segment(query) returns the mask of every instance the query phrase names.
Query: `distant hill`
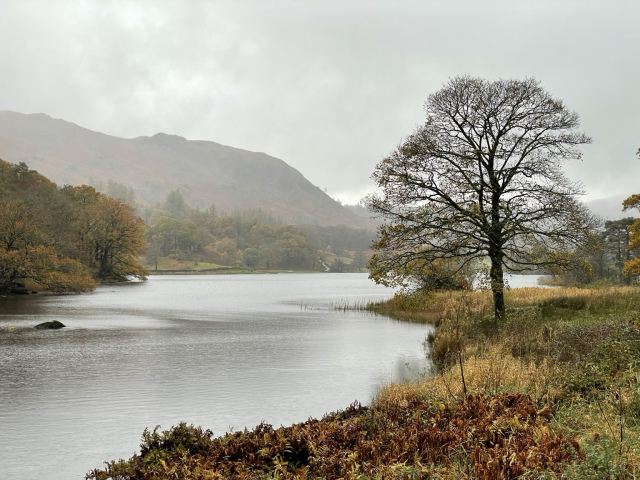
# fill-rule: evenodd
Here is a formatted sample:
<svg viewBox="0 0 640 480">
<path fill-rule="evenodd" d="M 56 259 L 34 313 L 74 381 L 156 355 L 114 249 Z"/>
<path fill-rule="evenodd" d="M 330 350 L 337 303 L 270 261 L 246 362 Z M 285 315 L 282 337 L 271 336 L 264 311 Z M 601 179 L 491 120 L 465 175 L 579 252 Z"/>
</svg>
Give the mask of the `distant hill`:
<svg viewBox="0 0 640 480">
<path fill-rule="evenodd" d="M 351 205 L 347 204 L 343 204 L 344 208 L 345 207 L 354 213 L 360 216 L 370 218 L 375 218 L 377 213 L 371 212 L 368 208 L 361 204 L 357 204 Z"/>
<path fill-rule="evenodd" d="M 629 197 L 631 193 L 627 194 L 620 194 L 613 196 L 586 202 L 586 204 L 592 212 L 600 216 L 606 220 L 616 220 L 628 217 L 637 217 L 638 213 L 637 210 L 630 210 L 623 212 L 622 209 L 622 204 L 623 200 Z"/>
<path fill-rule="evenodd" d="M 54 119 L 44 114 L 24 114 L 8 111 L 0 111 L 0 158 L 13 163 L 23 162 L 57 183 L 76 185 L 114 180 L 133 188 L 139 201 L 150 204 L 163 200 L 171 190 L 179 188 L 190 205 L 204 207 L 215 203 L 218 211 L 230 213 L 237 209 L 261 208 L 292 224 L 339 225 L 373 228 L 372 221 L 351 212 L 308 181 L 301 173 L 281 160 L 263 153 L 252 152 L 219 144 L 211 141 L 189 140 L 179 136 L 159 133 L 151 137 L 144 136 L 131 139 L 120 138 L 92 131 L 61 119 Z"/>
</svg>

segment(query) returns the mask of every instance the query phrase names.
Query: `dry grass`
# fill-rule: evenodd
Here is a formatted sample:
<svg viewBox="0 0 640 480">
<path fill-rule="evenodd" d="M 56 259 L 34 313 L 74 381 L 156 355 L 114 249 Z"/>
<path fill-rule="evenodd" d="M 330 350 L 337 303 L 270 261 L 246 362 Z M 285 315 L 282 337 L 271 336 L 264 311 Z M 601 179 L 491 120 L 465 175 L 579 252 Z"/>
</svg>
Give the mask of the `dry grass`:
<svg viewBox="0 0 640 480">
<path fill-rule="evenodd" d="M 468 316 L 482 317 L 490 314 L 493 310 L 492 296 L 490 291 L 479 291 L 454 291 L 436 292 L 429 295 L 425 295 L 416 303 L 412 297 L 397 296 L 389 301 L 374 305 L 370 308 L 381 314 L 387 314 L 404 320 L 437 325 L 446 319 L 455 317 L 461 309 L 461 301 L 464 305 L 464 313 Z M 618 304 L 621 297 L 627 298 L 631 303 L 638 303 L 640 299 L 640 291 L 636 285 L 595 289 L 574 287 L 552 288 L 533 287 L 512 289 L 505 291 L 505 298 L 508 310 L 518 309 L 523 307 L 534 306 L 558 299 L 580 299 L 586 302 L 609 303 L 615 307 L 608 313 L 616 313 L 628 310 L 628 305 Z"/>
<path fill-rule="evenodd" d="M 602 289 L 571 288 L 521 288 L 508 291 L 506 296 L 509 312 L 507 319 L 496 323 L 491 317 L 492 300 L 490 292 L 482 291 L 462 292 L 439 292 L 422 299 L 422 305 L 412 304 L 410 299 L 397 298 L 375 306 L 376 311 L 384 312 L 398 318 L 406 318 L 435 324 L 439 327 L 431 345 L 432 349 L 440 342 L 450 350 L 456 348 L 455 326 L 460 323 L 459 341 L 463 349 L 465 379 L 469 393 L 490 395 L 507 391 L 513 391 L 531 395 L 534 400 L 543 401 L 557 397 L 558 393 L 549 382 L 551 378 L 558 375 L 559 367 L 553 355 L 561 355 L 559 342 L 571 342 L 571 348 L 580 347 L 580 341 L 593 345 L 595 341 L 594 334 L 600 338 L 613 328 L 608 325 L 607 318 L 634 319 L 640 309 L 640 289 L 636 287 L 621 287 Z M 404 398 L 422 397 L 440 401 L 461 396 L 460 367 L 450 363 L 444 370 L 415 383 L 391 384 L 384 388 L 376 401 L 384 403 L 400 401 Z M 562 305 L 556 309 L 576 311 L 587 310 L 585 316 L 572 323 L 561 315 L 551 314 L 546 309 L 558 305 Z M 595 322 L 590 331 L 571 327 L 582 322 Z M 536 352 L 524 351 L 526 344 L 535 342 L 538 346 Z M 602 309 L 607 315 L 598 315 Z"/>
<path fill-rule="evenodd" d="M 431 377 L 411 383 L 387 385 L 373 403 L 381 408 L 407 404 L 419 399 L 435 402 L 449 402 L 463 400 L 459 353 L 468 395 L 494 395 L 506 392 L 526 394 L 539 411 L 551 418 L 553 427 L 577 436 L 585 449 L 590 469 L 567 467 L 567 478 L 634 478 L 640 467 L 640 287 L 628 286 L 595 289 L 583 288 L 523 288 L 506 291 L 507 316 L 499 322 L 492 317 L 492 300 L 490 292 L 439 292 L 423 298 L 420 304 L 416 299 L 399 297 L 384 305 L 377 305 L 376 310 L 398 318 L 435 324 L 437 328 L 430 344 L 437 367 Z"/>
<path fill-rule="evenodd" d="M 489 396 L 506 392 L 515 392 L 529 395 L 538 406 L 542 407 L 549 398 L 554 398 L 558 393 L 550 383 L 557 367 L 552 366 L 546 360 L 537 365 L 512 356 L 499 347 L 494 347 L 479 355 L 467 357 L 463 362 L 467 393 L 473 395 L 479 394 Z M 459 366 L 455 365 L 444 371 L 411 383 L 393 383 L 384 387 L 374 401 L 374 405 L 391 405 L 421 399 L 438 402 L 442 402 L 462 399 L 462 387 Z"/>
</svg>

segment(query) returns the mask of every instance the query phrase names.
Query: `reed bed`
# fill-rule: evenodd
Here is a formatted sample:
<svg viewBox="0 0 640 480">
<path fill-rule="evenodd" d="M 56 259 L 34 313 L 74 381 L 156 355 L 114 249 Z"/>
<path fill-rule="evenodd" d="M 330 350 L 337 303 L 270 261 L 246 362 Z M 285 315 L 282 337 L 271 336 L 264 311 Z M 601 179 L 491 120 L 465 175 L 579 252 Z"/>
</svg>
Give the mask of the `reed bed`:
<svg viewBox="0 0 640 480">
<path fill-rule="evenodd" d="M 342 299 L 332 303 L 329 310 L 336 311 L 341 311 L 345 312 L 349 311 L 362 312 L 370 312 L 375 313 L 375 306 L 380 303 L 369 299 Z"/>
<path fill-rule="evenodd" d="M 301 302 L 300 306 L 300 310 L 303 311 L 312 311 L 321 310 L 321 308 L 317 303 L 313 302 Z"/>
</svg>

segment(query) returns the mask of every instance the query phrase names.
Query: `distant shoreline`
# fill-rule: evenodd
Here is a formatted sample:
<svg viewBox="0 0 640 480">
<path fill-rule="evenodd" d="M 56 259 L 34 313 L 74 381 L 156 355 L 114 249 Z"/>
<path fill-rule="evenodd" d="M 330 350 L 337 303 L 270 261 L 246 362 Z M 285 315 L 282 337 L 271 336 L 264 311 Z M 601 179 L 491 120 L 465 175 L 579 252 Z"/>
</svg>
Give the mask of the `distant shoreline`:
<svg viewBox="0 0 640 480">
<path fill-rule="evenodd" d="M 290 273 L 317 273 L 321 274 L 327 272 L 315 270 L 258 270 L 228 269 L 213 269 L 193 270 L 177 269 L 175 270 L 167 270 L 149 271 L 149 276 L 176 275 L 224 275 L 247 274 L 267 274 Z M 366 273 L 364 272 L 354 272 L 357 273 Z"/>
</svg>

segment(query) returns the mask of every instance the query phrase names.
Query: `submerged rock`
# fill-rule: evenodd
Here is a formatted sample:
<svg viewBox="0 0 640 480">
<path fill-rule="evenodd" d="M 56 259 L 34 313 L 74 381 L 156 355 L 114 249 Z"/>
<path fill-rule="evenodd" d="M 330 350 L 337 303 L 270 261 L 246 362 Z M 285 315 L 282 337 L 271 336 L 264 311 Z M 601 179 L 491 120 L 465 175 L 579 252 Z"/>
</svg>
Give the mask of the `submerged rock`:
<svg viewBox="0 0 640 480">
<path fill-rule="evenodd" d="M 38 329 L 59 329 L 65 327 L 65 325 L 60 322 L 56 320 L 53 321 L 45 322 L 37 325 L 33 328 Z"/>
</svg>

